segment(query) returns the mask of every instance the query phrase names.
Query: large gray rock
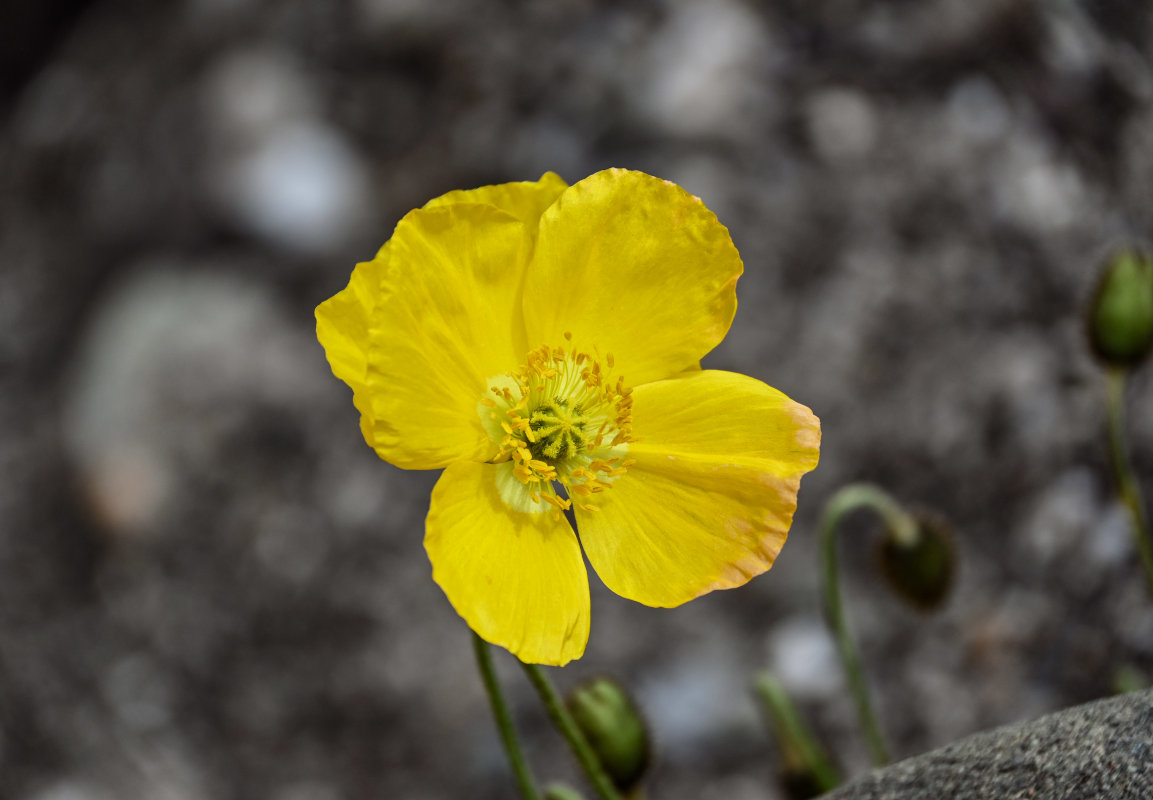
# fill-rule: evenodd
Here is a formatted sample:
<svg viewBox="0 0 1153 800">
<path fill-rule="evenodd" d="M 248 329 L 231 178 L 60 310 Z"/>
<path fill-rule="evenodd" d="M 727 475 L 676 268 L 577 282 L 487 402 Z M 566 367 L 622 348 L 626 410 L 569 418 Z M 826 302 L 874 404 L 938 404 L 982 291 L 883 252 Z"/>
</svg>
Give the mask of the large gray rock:
<svg viewBox="0 0 1153 800">
<path fill-rule="evenodd" d="M 967 738 L 940 749 L 872 772 L 869 776 L 826 795 L 824 800 L 959 800 L 1001 798 L 1040 800 L 1135 800 L 1153 797 L 1153 689 L 1074 707 L 1030 722 L 1011 725 Z"/>
</svg>

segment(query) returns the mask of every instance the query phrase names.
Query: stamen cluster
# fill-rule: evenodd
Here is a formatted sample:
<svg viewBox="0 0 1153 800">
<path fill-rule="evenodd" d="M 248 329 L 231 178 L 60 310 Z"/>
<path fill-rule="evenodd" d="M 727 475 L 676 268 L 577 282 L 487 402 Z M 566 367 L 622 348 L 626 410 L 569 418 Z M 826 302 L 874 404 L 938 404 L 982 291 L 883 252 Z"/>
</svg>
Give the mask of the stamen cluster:
<svg viewBox="0 0 1153 800">
<path fill-rule="evenodd" d="M 598 511 L 590 499 L 606 489 L 636 461 L 622 457 L 632 439 L 632 391 L 620 376 L 614 381 L 609 377 L 615 361 L 610 353 L 605 356 L 545 345 L 530 352 L 523 367 L 492 381 L 487 393 L 481 399 L 482 411 L 494 425 L 485 426 L 494 432 L 499 425 L 499 452 L 494 462 L 514 461 L 513 473 L 527 490 L 532 502 L 553 505 L 558 514 L 576 504 L 582 511 Z M 565 496 L 558 495 L 557 484 L 563 489 Z M 565 333 L 566 343 L 571 341 L 571 334 Z"/>
</svg>

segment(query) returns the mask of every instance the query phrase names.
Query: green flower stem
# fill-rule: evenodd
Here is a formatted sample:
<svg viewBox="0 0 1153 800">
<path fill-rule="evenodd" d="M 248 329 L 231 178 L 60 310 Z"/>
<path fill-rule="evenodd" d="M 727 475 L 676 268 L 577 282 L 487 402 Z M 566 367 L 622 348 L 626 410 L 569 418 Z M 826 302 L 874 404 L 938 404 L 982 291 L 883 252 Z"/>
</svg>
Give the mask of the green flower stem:
<svg viewBox="0 0 1153 800">
<path fill-rule="evenodd" d="M 539 800 L 539 795 L 532 774 L 522 753 L 508 709 L 494 671 L 488 643 L 474 633 L 474 649 L 478 666 L 492 709 L 497 727 L 521 795 L 526 800 Z"/>
<path fill-rule="evenodd" d="M 554 783 L 546 787 L 544 800 L 585 800 L 577 791 L 562 783 Z"/>
<path fill-rule="evenodd" d="M 840 489 L 827 504 L 822 518 L 819 544 L 822 587 L 826 616 L 833 633 L 857 709 L 859 720 L 874 763 L 879 766 L 889 762 L 888 752 L 872 709 L 857 650 L 848 630 L 841 598 L 837 567 L 836 534 L 844 517 L 855 509 L 868 508 L 881 516 L 894 537 L 909 542 L 917 536 L 915 521 L 898 506 L 889 495 L 876 487 L 864 484 L 853 484 Z"/>
<path fill-rule="evenodd" d="M 590 782 L 602 800 L 623 800 L 602 767 L 598 758 L 546 676 L 539 666 L 522 662 L 522 666 L 541 698 L 552 721 L 567 741 Z"/>
<path fill-rule="evenodd" d="M 1151 591 L 1153 591 L 1153 544 L 1143 499 L 1128 456 L 1125 438 L 1125 397 L 1127 370 L 1120 367 L 1109 367 L 1106 374 L 1108 400 L 1107 405 L 1108 431 L 1111 457 L 1119 494 L 1130 515 L 1135 540 Z"/>
<path fill-rule="evenodd" d="M 816 789 L 823 794 L 839 786 L 839 778 L 825 751 L 803 720 L 779 681 L 768 673 L 763 673 L 755 680 L 754 689 L 761 705 L 764 716 L 775 732 L 786 764 L 795 763 L 798 770 L 812 777 Z"/>
</svg>

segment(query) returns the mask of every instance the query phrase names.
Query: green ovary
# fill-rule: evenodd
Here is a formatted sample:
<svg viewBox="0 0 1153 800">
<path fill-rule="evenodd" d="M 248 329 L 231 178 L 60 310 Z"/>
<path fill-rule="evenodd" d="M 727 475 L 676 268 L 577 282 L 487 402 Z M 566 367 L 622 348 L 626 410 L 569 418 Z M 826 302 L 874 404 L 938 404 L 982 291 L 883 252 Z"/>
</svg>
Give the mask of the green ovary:
<svg viewBox="0 0 1153 800">
<path fill-rule="evenodd" d="M 565 458 L 572 458 L 585 449 L 587 440 L 585 426 L 591 420 L 582 414 L 579 405 L 575 405 L 570 409 L 567 401 L 557 398 L 552 401 L 536 408 L 529 417 L 529 424 L 536 440 L 528 446 L 534 457 L 553 461 Z"/>
</svg>

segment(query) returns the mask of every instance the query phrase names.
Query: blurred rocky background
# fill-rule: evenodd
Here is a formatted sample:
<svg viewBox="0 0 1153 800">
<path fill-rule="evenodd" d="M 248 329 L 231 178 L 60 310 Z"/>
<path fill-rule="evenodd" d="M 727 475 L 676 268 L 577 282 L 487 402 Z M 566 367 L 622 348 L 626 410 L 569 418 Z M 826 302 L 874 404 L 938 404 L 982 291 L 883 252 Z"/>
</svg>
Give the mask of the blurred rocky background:
<svg viewBox="0 0 1153 800">
<path fill-rule="evenodd" d="M 21 800 L 310 800 L 509 797 L 514 792 L 473 663 L 468 632 L 433 582 L 420 539 L 434 474 L 402 472 L 377 459 L 361 440 L 349 390 L 331 375 L 313 333 L 313 306 L 343 287 L 355 262 L 370 258 L 404 212 L 447 190 L 558 173 L 571 182 L 608 165 L 636 168 L 682 183 L 727 223 L 746 263 L 734 330 L 705 364 L 755 375 L 811 406 L 824 421 L 822 465 L 804 481 L 794 532 L 774 570 L 742 589 L 708 596 L 676 610 L 645 609 L 593 585 L 593 632 L 585 658 L 553 676 L 562 689 L 596 673 L 623 679 L 649 716 L 657 748 L 651 798 L 777 798 L 776 757 L 748 692 L 753 673 L 773 668 L 850 775 L 868 764 L 818 602 L 814 527 L 824 501 L 844 482 L 866 479 L 952 522 L 962 564 L 954 595 L 943 613 L 919 616 L 889 596 L 874 565 L 875 524 L 860 519 L 846 530 L 842 558 L 850 616 L 894 751 L 905 757 L 986 728 L 1110 694 L 1119 668 L 1153 676 L 1153 606 L 1108 469 L 1101 377 L 1084 344 L 1078 316 L 1108 245 L 1153 236 L 1153 8 L 1124 0 L 517 0 L 8 0 L 0 14 L 0 797 Z M 538 776 L 577 781 L 568 756 L 507 653 L 496 655 Z M 1132 454 L 1146 495 L 1153 495 L 1153 408 L 1147 367 L 1131 386 Z"/>
</svg>

